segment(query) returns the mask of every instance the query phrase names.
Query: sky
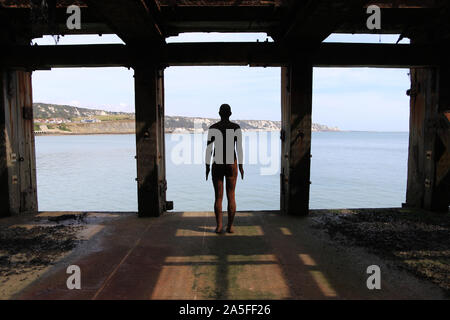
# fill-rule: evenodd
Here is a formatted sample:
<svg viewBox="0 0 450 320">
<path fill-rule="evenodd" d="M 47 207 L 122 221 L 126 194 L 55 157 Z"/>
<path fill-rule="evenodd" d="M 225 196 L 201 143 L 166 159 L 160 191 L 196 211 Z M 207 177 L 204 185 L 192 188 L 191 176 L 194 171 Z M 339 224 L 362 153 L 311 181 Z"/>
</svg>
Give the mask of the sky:
<svg viewBox="0 0 450 320">
<path fill-rule="evenodd" d="M 408 131 L 409 121 L 409 98 L 405 95 L 410 86 L 408 69 L 340 68 L 314 68 L 313 105 L 313 122 L 331 126 L 336 126 L 343 130 L 374 131 Z M 281 120 L 280 107 L 280 68 L 273 68 L 230 66 L 217 67 L 170 67 L 165 70 L 165 100 L 166 115 L 206 117 L 217 118 L 218 107 L 223 103 L 230 104 L 233 112 L 232 119 L 273 120 Z M 62 104 L 113 111 L 134 112 L 134 93 L 133 70 L 125 68 L 55 68 L 51 70 L 33 72 L 33 98 L 35 102 Z M 166 42 L 186 42 L 265 41 L 268 37 L 264 34 L 237 34 L 197 33 L 168 38 Z M 398 36 L 393 35 L 331 35 L 326 42 L 353 42 L 396 43 Z M 123 43 L 116 35 L 106 35 L 100 36 L 90 35 L 88 36 L 64 36 L 59 39 L 58 45 L 115 43 Z M 39 45 L 55 45 L 55 40 L 51 36 L 32 40 Z"/>
</svg>

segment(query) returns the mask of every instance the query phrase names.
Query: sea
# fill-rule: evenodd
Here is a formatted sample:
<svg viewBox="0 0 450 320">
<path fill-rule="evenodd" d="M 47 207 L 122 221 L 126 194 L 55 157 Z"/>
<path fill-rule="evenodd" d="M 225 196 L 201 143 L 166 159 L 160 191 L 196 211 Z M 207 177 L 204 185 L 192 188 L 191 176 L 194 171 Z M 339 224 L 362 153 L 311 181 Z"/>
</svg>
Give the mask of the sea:
<svg viewBox="0 0 450 320">
<path fill-rule="evenodd" d="M 135 135 L 68 135 L 64 136 L 39 136 L 35 137 L 37 166 L 38 206 L 40 211 L 112 211 L 116 212 L 137 211 L 136 152 Z M 407 169 L 408 133 L 404 132 L 312 132 L 310 209 L 399 207 L 405 201 Z M 204 163 L 205 135 L 200 133 L 188 134 L 165 134 L 167 194 L 167 200 L 174 201 L 174 211 L 213 211 L 214 193 L 211 177 L 206 180 Z M 245 132 L 244 137 L 244 180 L 239 177 L 236 188 L 237 210 L 278 210 L 280 206 L 280 141 L 279 132 Z"/>
</svg>

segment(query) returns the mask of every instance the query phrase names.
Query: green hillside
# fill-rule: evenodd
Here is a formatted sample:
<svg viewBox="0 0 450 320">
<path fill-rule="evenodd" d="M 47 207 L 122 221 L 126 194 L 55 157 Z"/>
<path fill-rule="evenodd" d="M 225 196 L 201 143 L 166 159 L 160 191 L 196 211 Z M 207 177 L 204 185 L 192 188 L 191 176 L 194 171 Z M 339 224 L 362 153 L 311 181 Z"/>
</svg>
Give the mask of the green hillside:
<svg viewBox="0 0 450 320">
<path fill-rule="evenodd" d="M 109 118 L 104 120 L 120 120 L 120 118 L 131 118 L 135 115 L 131 113 L 117 112 L 112 112 L 101 110 L 95 109 L 81 108 L 67 105 L 63 105 L 40 103 L 34 103 L 33 106 L 34 119 L 44 119 L 55 118 L 72 119 L 83 118 L 96 117 L 100 119 L 103 117 Z"/>
</svg>

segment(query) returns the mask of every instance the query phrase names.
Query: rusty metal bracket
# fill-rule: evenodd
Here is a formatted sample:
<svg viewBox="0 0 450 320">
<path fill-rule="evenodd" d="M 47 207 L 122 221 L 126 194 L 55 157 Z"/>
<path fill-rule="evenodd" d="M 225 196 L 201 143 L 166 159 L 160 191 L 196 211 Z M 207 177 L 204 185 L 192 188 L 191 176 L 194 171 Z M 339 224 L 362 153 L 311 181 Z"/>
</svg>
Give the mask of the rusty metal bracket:
<svg viewBox="0 0 450 320">
<path fill-rule="evenodd" d="M 173 201 L 166 201 L 165 204 L 165 211 L 172 210 L 173 210 L 174 206 Z"/>
<path fill-rule="evenodd" d="M 32 107 L 22 107 L 22 115 L 23 119 L 28 120 L 33 120 L 33 111 Z"/>
</svg>

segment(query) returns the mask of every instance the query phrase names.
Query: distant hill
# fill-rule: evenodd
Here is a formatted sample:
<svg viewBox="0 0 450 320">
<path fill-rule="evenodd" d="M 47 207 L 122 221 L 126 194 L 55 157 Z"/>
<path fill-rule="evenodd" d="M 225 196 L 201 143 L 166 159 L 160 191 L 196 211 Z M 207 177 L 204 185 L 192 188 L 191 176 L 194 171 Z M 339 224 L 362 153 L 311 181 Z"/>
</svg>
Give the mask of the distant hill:
<svg viewBox="0 0 450 320">
<path fill-rule="evenodd" d="M 206 130 L 211 125 L 220 119 L 210 118 L 187 117 L 177 116 L 165 116 L 165 128 L 166 132 L 171 132 L 194 131 L 195 128 Z M 276 131 L 281 129 L 281 121 L 263 120 L 232 120 L 232 121 L 240 125 L 243 131 Z M 329 127 L 324 125 L 313 123 L 312 126 L 312 131 L 341 131 L 336 127 Z"/>
<path fill-rule="evenodd" d="M 188 117 L 176 116 L 165 116 L 165 130 L 169 132 L 196 131 L 203 131 L 207 130 L 209 126 L 219 121 L 219 119 L 211 118 Z M 281 129 L 281 122 L 277 121 L 263 120 L 232 120 L 232 121 L 240 125 L 241 129 L 245 131 L 275 131 Z"/>
<path fill-rule="evenodd" d="M 101 133 L 102 131 L 121 133 L 119 132 L 129 133 L 134 130 L 134 113 L 117 112 L 113 112 L 96 109 L 81 108 L 67 105 L 63 105 L 39 103 L 35 103 L 33 107 L 35 119 L 46 119 L 57 118 L 69 120 L 76 122 L 83 118 L 98 118 L 102 123 L 92 124 L 84 124 L 70 123 L 62 125 L 62 128 L 57 127 L 52 130 L 56 131 L 61 129 L 67 133 Z M 168 133 L 178 133 L 200 131 L 205 131 L 209 126 L 218 121 L 218 119 L 210 118 L 175 116 L 165 116 L 165 131 Z M 277 131 L 281 129 L 281 122 L 268 120 L 231 120 L 238 123 L 244 131 Z M 313 123 L 312 126 L 312 131 L 339 131 L 339 129 Z M 112 126 L 111 123 L 119 121 L 123 123 L 120 126 L 116 125 Z M 131 122 L 126 124 L 123 122 Z M 90 132 L 91 128 L 93 132 Z"/>
<path fill-rule="evenodd" d="M 85 118 L 98 116 L 113 115 L 122 115 L 128 113 L 120 112 L 113 112 L 101 110 L 92 109 L 75 107 L 75 106 L 53 104 L 39 103 L 34 103 L 33 108 L 34 118 L 39 119 L 60 118 L 64 119 Z"/>
</svg>

